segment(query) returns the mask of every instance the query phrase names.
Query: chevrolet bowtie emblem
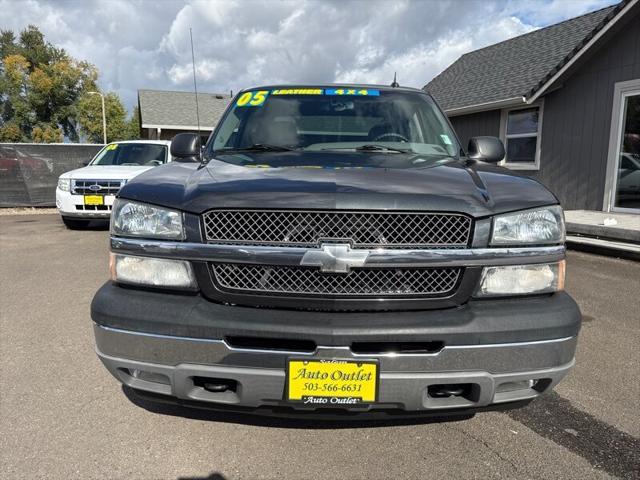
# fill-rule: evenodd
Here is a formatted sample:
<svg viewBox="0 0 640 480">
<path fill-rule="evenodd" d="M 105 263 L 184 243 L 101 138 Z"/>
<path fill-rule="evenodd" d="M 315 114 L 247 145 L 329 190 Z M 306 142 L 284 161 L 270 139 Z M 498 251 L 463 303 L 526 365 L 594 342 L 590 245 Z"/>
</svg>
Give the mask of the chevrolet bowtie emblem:
<svg viewBox="0 0 640 480">
<path fill-rule="evenodd" d="M 347 273 L 353 267 L 363 267 L 369 255 L 368 250 L 352 250 L 350 244 L 322 244 L 321 250 L 310 250 L 305 253 L 300 263 L 303 266 L 315 266 L 320 267 L 322 272 L 333 273 Z"/>
</svg>

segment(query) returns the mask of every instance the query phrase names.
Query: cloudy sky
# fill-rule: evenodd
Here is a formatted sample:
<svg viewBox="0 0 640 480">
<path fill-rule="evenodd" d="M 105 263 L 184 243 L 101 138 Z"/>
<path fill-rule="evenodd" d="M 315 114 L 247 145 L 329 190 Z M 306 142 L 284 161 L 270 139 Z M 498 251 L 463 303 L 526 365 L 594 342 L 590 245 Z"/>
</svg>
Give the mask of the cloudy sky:
<svg viewBox="0 0 640 480">
<path fill-rule="evenodd" d="M 208 92 L 227 92 L 256 84 L 306 82 L 335 82 L 390 83 L 396 70 L 400 84 L 421 87 L 463 53 L 612 4 L 618 0 L 459 0 L 311 1 L 277 1 L 223 0 L 219 1 L 125 0 L 0 0 L 0 28 L 18 31 L 30 24 L 36 24 L 51 42 L 64 48 L 75 57 L 98 65 L 102 89 L 118 91 L 129 109 L 135 102 L 138 88 L 188 90 L 192 88 L 192 66 L 189 39 L 189 26 L 193 29 L 199 89 Z"/>
</svg>

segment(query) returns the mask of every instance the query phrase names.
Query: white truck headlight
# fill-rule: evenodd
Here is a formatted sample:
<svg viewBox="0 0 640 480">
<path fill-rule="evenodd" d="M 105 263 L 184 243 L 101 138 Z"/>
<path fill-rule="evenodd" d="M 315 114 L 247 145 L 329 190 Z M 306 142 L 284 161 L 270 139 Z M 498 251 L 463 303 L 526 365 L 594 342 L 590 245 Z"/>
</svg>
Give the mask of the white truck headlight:
<svg viewBox="0 0 640 480">
<path fill-rule="evenodd" d="M 68 192 L 70 191 L 70 185 L 71 181 L 70 178 L 60 178 L 59 177 L 57 186 L 61 191 Z"/>
<path fill-rule="evenodd" d="M 111 233 L 114 235 L 175 240 L 184 240 L 184 233 L 181 212 L 123 199 L 117 199 L 114 204 L 111 219 Z"/>
<path fill-rule="evenodd" d="M 173 288 L 195 290 L 197 285 L 190 262 L 182 260 L 163 259 L 124 255 L 111 253 L 110 258 L 110 272 L 112 280 L 121 283 L 154 287 Z"/>
<path fill-rule="evenodd" d="M 557 205 L 548 207 L 528 210 L 496 216 L 493 221 L 493 231 L 490 245 L 549 244 L 563 243 L 565 239 L 565 231 L 563 209 Z"/>
<path fill-rule="evenodd" d="M 479 287 L 474 296 L 478 297 L 535 294 L 558 292 L 564 289 L 565 267 L 565 260 L 558 262 L 559 263 L 484 267 Z"/>
</svg>

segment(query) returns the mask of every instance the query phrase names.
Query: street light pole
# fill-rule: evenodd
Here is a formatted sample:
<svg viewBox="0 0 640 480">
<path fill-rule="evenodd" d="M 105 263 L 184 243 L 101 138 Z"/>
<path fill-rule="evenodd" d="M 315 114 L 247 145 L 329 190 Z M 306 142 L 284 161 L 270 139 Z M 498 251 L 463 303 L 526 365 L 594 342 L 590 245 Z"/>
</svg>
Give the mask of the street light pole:
<svg viewBox="0 0 640 480">
<path fill-rule="evenodd" d="M 106 146 L 107 142 L 106 118 L 105 105 L 105 101 L 104 96 L 101 92 L 91 91 L 87 94 L 94 95 L 98 94 L 101 98 L 102 112 L 103 134 L 103 142 Z"/>
</svg>

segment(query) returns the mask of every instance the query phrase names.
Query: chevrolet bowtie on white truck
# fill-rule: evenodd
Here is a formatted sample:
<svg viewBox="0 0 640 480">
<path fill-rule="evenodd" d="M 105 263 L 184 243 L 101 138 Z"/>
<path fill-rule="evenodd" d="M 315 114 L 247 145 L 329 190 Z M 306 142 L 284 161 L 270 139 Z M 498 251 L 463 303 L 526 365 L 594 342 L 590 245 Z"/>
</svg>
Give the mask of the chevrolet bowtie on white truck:
<svg viewBox="0 0 640 480">
<path fill-rule="evenodd" d="M 173 139 L 171 153 L 178 160 L 139 175 L 120 190 L 111 219 L 110 280 L 96 293 L 91 310 L 99 358 L 113 375 L 139 395 L 158 401 L 285 415 L 325 414 L 434 412 L 439 415 L 521 405 L 554 387 L 572 369 L 581 316 L 575 302 L 564 292 L 565 257 L 563 212 L 556 198 L 538 182 L 495 165 L 505 154 L 500 140 L 490 137 L 472 137 L 465 153 L 445 116 L 427 93 L 415 89 L 360 85 L 356 86 L 268 86 L 242 91 L 234 100 L 202 150 L 195 134 L 180 134 Z"/>
<path fill-rule="evenodd" d="M 59 177 L 56 193 L 56 205 L 65 225 L 71 229 L 86 227 L 91 219 L 108 219 L 116 195 L 122 186 L 137 175 L 151 168 L 167 163 L 171 158 L 169 153 L 170 141 L 152 141 L 139 140 L 109 143 L 84 167 L 64 173 Z"/>
</svg>

